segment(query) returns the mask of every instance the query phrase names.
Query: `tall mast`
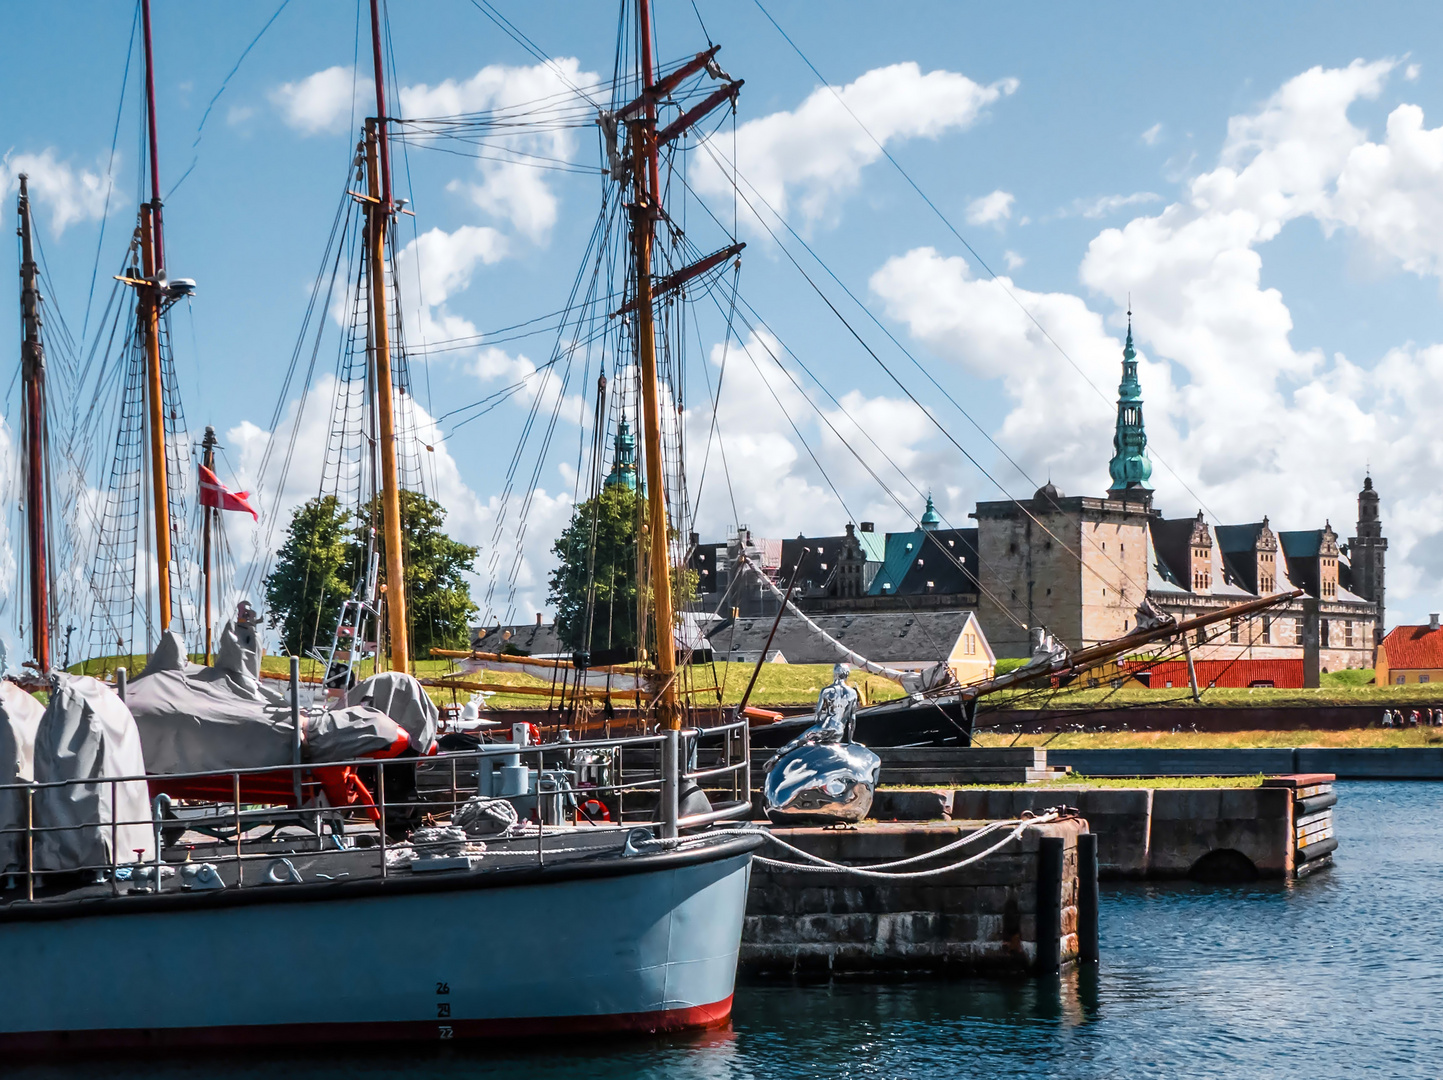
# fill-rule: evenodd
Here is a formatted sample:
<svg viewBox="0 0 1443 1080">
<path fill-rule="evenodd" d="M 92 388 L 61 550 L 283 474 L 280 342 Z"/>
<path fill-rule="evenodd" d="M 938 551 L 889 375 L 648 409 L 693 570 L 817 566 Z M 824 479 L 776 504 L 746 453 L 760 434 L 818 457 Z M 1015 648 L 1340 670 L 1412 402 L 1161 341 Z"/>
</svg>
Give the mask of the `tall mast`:
<svg viewBox="0 0 1443 1080">
<path fill-rule="evenodd" d="M 632 126 L 634 199 L 632 235 L 635 255 L 638 329 L 638 359 L 642 380 L 643 428 L 648 505 L 649 573 L 656 632 L 656 653 L 654 660 L 660 691 L 656 706 L 657 717 L 665 729 L 680 729 L 681 721 L 675 675 L 674 619 L 669 552 L 669 523 L 666 503 L 653 306 L 652 271 L 654 233 L 660 191 L 656 128 L 656 111 L 649 0 L 638 0 L 644 109 Z"/>
<path fill-rule="evenodd" d="M 28 176 L 19 174 L 18 213 L 22 243 L 21 278 L 22 350 L 21 364 L 25 413 L 25 469 L 27 526 L 30 572 L 30 605 L 34 665 L 40 675 L 47 675 L 51 667 L 46 519 L 44 436 L 45 426 L 44 401 L 45 363 L 38 306 L 37 269 L 33 255 Z"/>
<path fill-rule="evenodd" d="M 212 654 L 212 631 L 213 625 L 212 602 L 212 527 L 218 517 L 210 505 L 204 505 L 203 510 L 203 568 L 205 647 L 205 664 L 210 666 Z M 202 442 L 203 466 L 214 475 L 216 437 L 214 427 L 207 424 Z"/>
<path fill-rule="evenodd" d="M 147 386 L 150 460 L 153 486 L 154 523 L 156 546 L 159 621 L 162 632 L 169 629 L 171 618 L 170 565 L 171 559 L 171 535 L 159 331 L 164 273 L 164 265 L 150 12 L 150 0 L 142 0 L 151 186 L 151 201 L 141 207 L 140 224 L 144 284 L 137 287 L 139 296 L 138 320 L 142 330 L 147 357 Z"/>
<path fill-rule="evenodd" d="M 367 123 L 366 148 L 369 196 L 370 293 L 372 304 L 372 337 L 376 415 L 379 429 L 383 526 L 386 567 L 386 599 L 392 670 L 409 672 L 409 650 L 393 405 L 393 394 L 385 280 L 386 237 L 393 209 L 388 150 L 379 1 L 370 0 L 374 74 L 377 116 Z"/>
</svg>

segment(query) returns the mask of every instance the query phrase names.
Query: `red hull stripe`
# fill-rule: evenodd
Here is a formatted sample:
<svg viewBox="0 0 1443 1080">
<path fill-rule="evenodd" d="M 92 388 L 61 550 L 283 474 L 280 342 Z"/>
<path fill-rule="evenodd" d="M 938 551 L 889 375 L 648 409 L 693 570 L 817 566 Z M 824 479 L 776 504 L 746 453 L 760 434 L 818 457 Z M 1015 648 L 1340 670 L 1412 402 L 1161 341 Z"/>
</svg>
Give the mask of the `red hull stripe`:
<svg viewBox="0 0 1443 1080">
<path fill-rule="evenodd" d="M 362 1022 L 137 1029 L 118 1029 L 16 1033 L 0 1033 L 0 1051 L 11 1053 L 41 1053 L 142 1048 L 242 1045 L 289 1045 L 368 1042 L 435 1041 L 484 1038 L 498 1040 L 546 1035 L 657 1034 L 722 1026 L 730 1017 L 733 997 L 712 1004 L 675 1009 L 613 1015 L 389 1022 Z"/>
</svg>

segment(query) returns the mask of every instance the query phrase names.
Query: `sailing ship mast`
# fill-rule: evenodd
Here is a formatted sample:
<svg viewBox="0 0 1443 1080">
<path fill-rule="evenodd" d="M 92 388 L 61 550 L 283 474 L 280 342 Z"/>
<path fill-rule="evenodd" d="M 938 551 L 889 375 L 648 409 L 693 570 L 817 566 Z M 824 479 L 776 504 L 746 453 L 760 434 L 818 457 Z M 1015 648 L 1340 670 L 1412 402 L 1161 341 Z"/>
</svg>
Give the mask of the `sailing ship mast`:
<svg viewBox="0 0 1443 1080">
<path fill-rule="evenodd" d="M 656 104 L 649 0 L 638 0 L 644 106 L 632 127 L 634 203 L 632 237 L 636 268 L 636 288 L 638 361 L 641 371 L 643 416 L 642 420 L 648 503 L 649 576 L 656 631 L 656 651 L 654 659 L 660 691 L 654 710 L 663 729 L 676 730 L 682 725 L 676 683 L 669 543 L 669 525 L 664 477 L 652 287 L 652 263 L 656 213 L 660 191 L 656 123 Z"/>
<path fill-rule="evenodd" d="M 210 666 L 212 657 L 213 618 L 212 607 L 212 527 L 218 523 L 219 514 L 202 499 L 203 527 L 203 560 L 202 567 L 204 599 L 205 665 Z M 216 436 L 214 427 L 207 424 L 202 442 L 202 465 L 214 476 Z"/>
<path fill-rule="evenodd" d="M 51 663 L 50 611 L 46 527 L 45 410 L 45 358 L 42 340 L 36 265 L 33 254 L 32 231 L 27 175 L 21 173 L 19 180 L 18 215 L 22 245 L 21 274 L 22 351 L 21 368 L 23 384 L 25 435 L 25 480 L 33 666 L 41 676 L 49 674 Z"/>
<path fill-rule="evenodd" d="M 139 298 L 139 322 L 146 349 L 146 387 L 157 568 L 159 622 L 162 633 L 169 629 L 172 614 L 170 571 L 171 559 L 171 531 L 164 418 L 159 325 L 164 292 L 165 266 L 159 172 L 150 4 L 150 0 L 142 0 L 142 9 L 151 200 L 142 206 L 140 220 L 142 272 L 147 284 L 137 287 Z"/>
<path fill-rule="evenodd" d="M 392 197 L 379 9 L 378 0 L 370 0 L 373 65 L 377 115 L 367 121 L 365 146 L 368 189 L 369 294 L 371 301 L 371 345 L 375 411 L 380 445 L 380 481 L 386 568 L 385 602 L 390 644 L 390 661 L 393 671 L 409 672 L 409 647 L 400 515 L 390 343 L 385 280 L 387 234 L 395 208 Z"/>
<path fill-rule="evenodd" d="M 654 667 L 659 690 L 653 707 L 664 730 L 680 730 L 682 720 L 676 670 L 669 522 L 665 485 L 654 307 L 659 294 L 680 289 L 683 284 L 738 253 L 744 245 L 734 244 L 660 280 L 652 278 L 656 222 L 664 216 L 659 165 L 659 148 L 678 138 L 723 102 L 734 101 L 744 81 L 730 79 L 713 66 L 717 45 L 678 67 L 658 83 L 654 64 L 650 0 L 638 0 L 642 92 L 639 98 L 621 111 L 618 118 L 629 122 L 633 189 L 631 237 L 635 262 L 636 292 L 633 304 L 637 315 L 637 357 L 641 378 L 643 441 L 647 488 L 648 571 L 656 640 Z M 658 132 L 657 107 L 684 79 L 705 69 L 724 82 L 720 88 Z"/>
</svg>

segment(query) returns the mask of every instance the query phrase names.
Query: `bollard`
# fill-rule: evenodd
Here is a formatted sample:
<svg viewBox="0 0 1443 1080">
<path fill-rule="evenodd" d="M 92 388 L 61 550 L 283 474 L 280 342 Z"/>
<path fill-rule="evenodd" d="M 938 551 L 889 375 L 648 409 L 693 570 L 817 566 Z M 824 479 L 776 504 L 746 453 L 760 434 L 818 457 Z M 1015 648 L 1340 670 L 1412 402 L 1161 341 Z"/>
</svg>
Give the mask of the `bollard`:
<svg viewBox="0 0 1443 1080">
<path fill-rule="evenodd" d="M 1085 833 L 1078 836 L 1077 860 L 1078 864 L 1078 931 L 1079 962 L 1087 964 L 1097 964 L 1100 957 L 1098 862 L 1098 835 L 1091 833 Z"/>
<path fill-rule="evenodd" d="M 1064 840 L 1060 837 L 1044 836 L 1040 839 L 1037 887 L 1036 921 L 1037 955 L 1035 970 L 1040 974 L 1056 973 L 1060 970 L 1062 915 L 1061 901 L 1064 860 Z"/>
<path fill-rule="evenodd" d="M 126 701 L 127 691 L 127 670 L 124 666 L 116 667 L 115 674 L 115 691 L 122 702 Z"/>
</svg>

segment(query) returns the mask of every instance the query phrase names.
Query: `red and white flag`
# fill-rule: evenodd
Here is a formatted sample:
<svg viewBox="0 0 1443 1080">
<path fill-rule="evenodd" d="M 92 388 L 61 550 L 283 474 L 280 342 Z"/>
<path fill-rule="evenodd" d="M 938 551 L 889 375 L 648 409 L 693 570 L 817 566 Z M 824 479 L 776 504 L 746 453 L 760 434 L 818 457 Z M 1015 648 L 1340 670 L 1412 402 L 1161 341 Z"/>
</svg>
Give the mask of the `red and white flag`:
<svg viewBox="0 0 1443 1080">
<path fill-rule="evenodd" d="M 231 492 L 220 483 L 212 471 L 200 464 L 199 468 L 200 490 L 200 505 L 217 509 L 248 512 L 258 521 L 258 514 L 248 503 L 249 492 Z"/>
</svg>

